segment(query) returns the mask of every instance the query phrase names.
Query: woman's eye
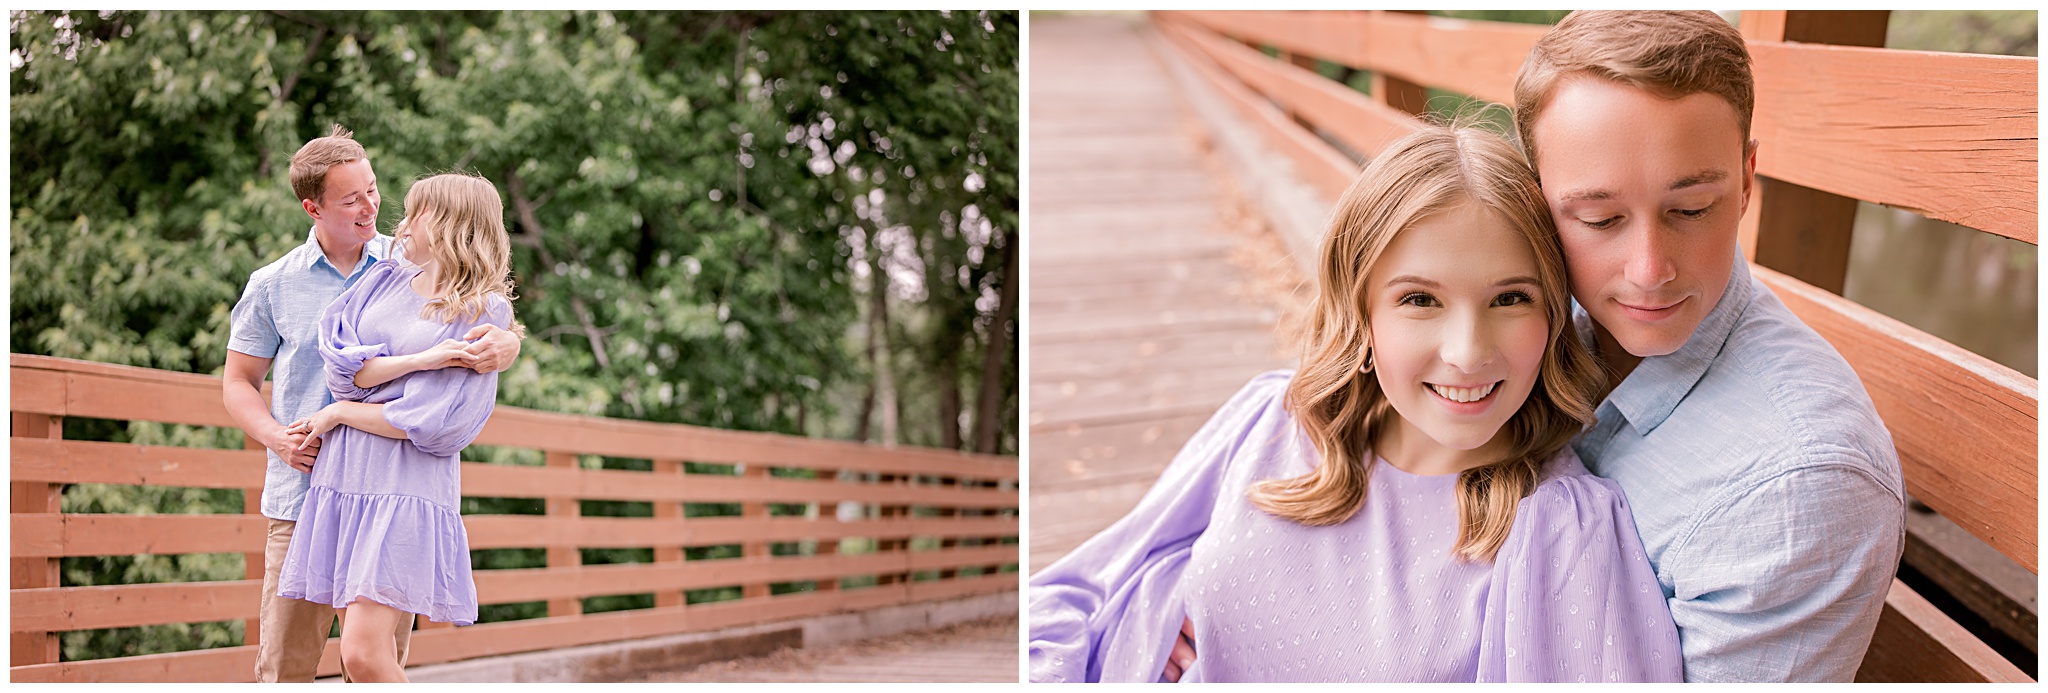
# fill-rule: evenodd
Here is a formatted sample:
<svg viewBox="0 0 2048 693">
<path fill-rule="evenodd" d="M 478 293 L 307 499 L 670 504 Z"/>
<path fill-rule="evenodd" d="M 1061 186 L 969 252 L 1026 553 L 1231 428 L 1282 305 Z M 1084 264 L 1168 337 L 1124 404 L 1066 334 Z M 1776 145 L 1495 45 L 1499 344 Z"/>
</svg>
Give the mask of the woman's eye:
<svg viewBox="0 0 2048 693">
<path fill-rule="evenodd" d="M 1521 305 L 1534 303 L 1533 299 L 1526 293 L 1519 291 L 1510 291 L 1497 296 L 1492 304 L 1497 307 Z"/>
<path fill-rule="evenodd" d="M 1439 305 L 1433 296 L 1423 293 L 1413 293 L 1403 296 L 1400 300 L 1398 304 L 1419 307 L 1435 307 Z"/>
</svg>

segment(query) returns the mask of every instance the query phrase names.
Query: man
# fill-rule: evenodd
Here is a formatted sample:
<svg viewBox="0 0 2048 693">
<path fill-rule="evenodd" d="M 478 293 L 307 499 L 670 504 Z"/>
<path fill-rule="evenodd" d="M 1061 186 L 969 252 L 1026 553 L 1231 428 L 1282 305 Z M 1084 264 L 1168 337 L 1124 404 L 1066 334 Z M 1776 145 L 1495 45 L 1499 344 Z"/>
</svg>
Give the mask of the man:
<svg viewBox="0 0 2048 693">
<path fill-rule="evenodd" d="M 380 198 L 376 178 L 364 148 L 337 124 L 330 135 L 309 141 L 292 157 L 288 173 L 291 187 L 314 224 L 305 243 L 253 273 L 233 311 L 224 378 L 224 403 L 240 429 L 266 449 L 268 462 L 260 510 L 268 520 L 256 676 L 262 682 L 312 682 L 334 617 L 332 606 L 277 596 L 279 575 L 317 457 L 318 440 L 300 450 L 305 435 L 285 432 L 285 425 L 311 414 L 331 402 L 315 337 L 322 311 L 371 264 L 388 255 L 391 239 L 375 229 Z M 486 324 L 467 334 L 470 367 L 482 373 L 508 369 L 521 350 L 518 335 Z M 407 653 L 412 623 L 406 618 L 393 633 L 401 666 Z M 259 387 L 267 374 L 273 374 L 273 393 L 267 407 Z"/>
<path fill-rule="evenodd" d="M 1556 221 L 1580 315 L 1579 329 L 1609 376 L 1596 424 L 1573 444 L 1589 469 L 1621 484 L 1678 628 L 1687 681 L 1851 681 L 1870 642 L 1903 547 L 1903 480 L 1893 443 L 1855 373 L 1833 348 L 1750 275 L 1740 255 L 1736 230 L 1754 189 L 1753 80 L 1743 38 L 1725 20 L 1709 12 L 1574 12 L 1539 40 L 1514 86 L 1517 128 Z M 1175 679 L 1194 653 L 1183 639 L 1165 673 Z"/>
</svg>

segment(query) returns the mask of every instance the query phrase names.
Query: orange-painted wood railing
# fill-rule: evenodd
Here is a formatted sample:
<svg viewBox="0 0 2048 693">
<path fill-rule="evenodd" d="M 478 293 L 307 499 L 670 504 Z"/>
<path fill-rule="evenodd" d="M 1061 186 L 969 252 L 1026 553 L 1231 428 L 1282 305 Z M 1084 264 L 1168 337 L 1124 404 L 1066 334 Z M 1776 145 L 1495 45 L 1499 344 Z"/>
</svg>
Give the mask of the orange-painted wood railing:
<svg viewBox="0 0 2048 693">
<path fill-rule="evenodd" d="M 2037 59 L 1882 49 L 1884 13 L 1745 11 L 1740 22 L 1754 59 L 1760 198 L 1742 224 L 1742 244 L 1756 274 L 1854 366 L 1895 438 L 1910 493 L 2030 571 L 2038 572 L 2037 380 L 1840 297 L 1855 200 L 1882 203 L 2029 243 L 2037 243 Z M 1178 57 L 1275 151 L 1291 159 L 1298 176 L 1333 202 L 1360 170 L 1352 154 L 1367 157 L 1417 124 L 1414 91 L 1425 86 L 1507 103 L 1519 64 L 1546 28 L 1378 11 L 1154 12 L 1154 24 Z M 1871 680 L 2030 680 L 1902 583 L 1895 583 L 1880 632 L 1860 675 Z M 1376 73 L 1370 97 L 1313 71 L 1317 60 Z"/>
<path fill-rule="evenodd" d="M 549 463 L 543 467 L 463 463 L 465 496 L 545 499 L 547 515 L 466 515 L 472 549 L 547 549 L 547 567 L 475 572 L 483 603 L 547 602 L 548 617 L 453 628 L 422 623 L 408 661 L 421 664 L 694 631 L 1018 589 L 1019 545 L 1017 458 L 587 417 L 499 407 L 476 444 L 543 451 Z M 205 515 L 68 514 L 59 511 L 58 488 L 81 483 L 240 489 L 253 499 L 263 486 L 264 452 L 62 440 L 65 416 L 232 428 L 221 400 L 221 381 L 213 377 L 18 354 L 12 356 L 11 517 L 12 681 L 246 681 L 252 679 L 264 518 L 254 513 Z M 243 581 L 61 587 L 55 566 L 63 557 L 238 552 L 254 562 Z M 245 646 L 59 663 L 58 632 L 223 620 L 249 620 Z M 653 517 L 583 517 L 575 510 L 586 500 L 652 502 Z M 653 547 L 652 562 L 581 566 L 581 549 Z M 581 615 L 584 598 L 654 593 L 654 608 Z M 584 455 L 654 460 L 653 471 L 583 469 L 577 462 Z M 741 545 L 740 558 L 684 561 L 684 548 Z M 741 598 L 685 605 L 685 591 L 739 586 Z M 683 503 L 738 504 L 740 515 L 684 517 Z M 769 555 L 770 544 L 817 544 L 813 555 Z M 841 539 L 869 539 L 875 552 L 841 554 Z M 771 596 L 771 585 L 816 581 L 814 589 Z M 684 473 L 684 461 L 724 465 L 727 473 Z M 892 510 L 840 521 L 838 506 Z M 770 475 L 768 469 L 816 469 L 815 479 Z M 335 644 L 331 641 L 320 672 L 339 673 Z M 768 505 L 805 509 L 803 514 L 771 515 Z M 876 584 L 841 588 L 842 577 Z"/>
</svg>

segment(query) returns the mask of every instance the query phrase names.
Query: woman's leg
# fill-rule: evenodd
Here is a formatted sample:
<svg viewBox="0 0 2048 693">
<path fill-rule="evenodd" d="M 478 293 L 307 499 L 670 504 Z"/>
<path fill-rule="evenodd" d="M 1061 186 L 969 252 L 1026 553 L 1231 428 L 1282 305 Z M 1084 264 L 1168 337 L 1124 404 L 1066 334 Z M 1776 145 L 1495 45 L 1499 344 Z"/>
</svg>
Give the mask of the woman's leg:
<svg viewBox="0 0 2048 693">
<path fill-rule="evenodd" d="M 408 681 L 399 663 L 393 634 L 397 623 L 410 618 L 411 614 L 367 599 L 358 598 L 347 606 L 342 628 L 340 653 L 351 680 L 364 683 Z"/>
</svg>

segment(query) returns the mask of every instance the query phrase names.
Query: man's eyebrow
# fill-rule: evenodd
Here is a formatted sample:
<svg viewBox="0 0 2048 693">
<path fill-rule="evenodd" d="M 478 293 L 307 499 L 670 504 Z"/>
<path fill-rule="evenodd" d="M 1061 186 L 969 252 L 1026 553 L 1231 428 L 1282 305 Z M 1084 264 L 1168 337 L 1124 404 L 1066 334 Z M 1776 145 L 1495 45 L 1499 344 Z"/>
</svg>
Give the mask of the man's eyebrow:
<svg viewBox="0 0 2048 693">
<path fill-rule="evenodd" d="M 1599 201 L 1610 200 L 1616 197 L 1614 192 L 1603 189 L 1581 189 L 1566 192 L 1557 199 L 1559 203 L 1583 201 Z"/>
<path fill-rule="evenodd" d="M 1693 186 L 1720 182 L 1728 178 L 1727 172 L 1717 169 L 1711 169 L 1678 179 L 1667 188 L 1674 191 Z"/>
</svg>

